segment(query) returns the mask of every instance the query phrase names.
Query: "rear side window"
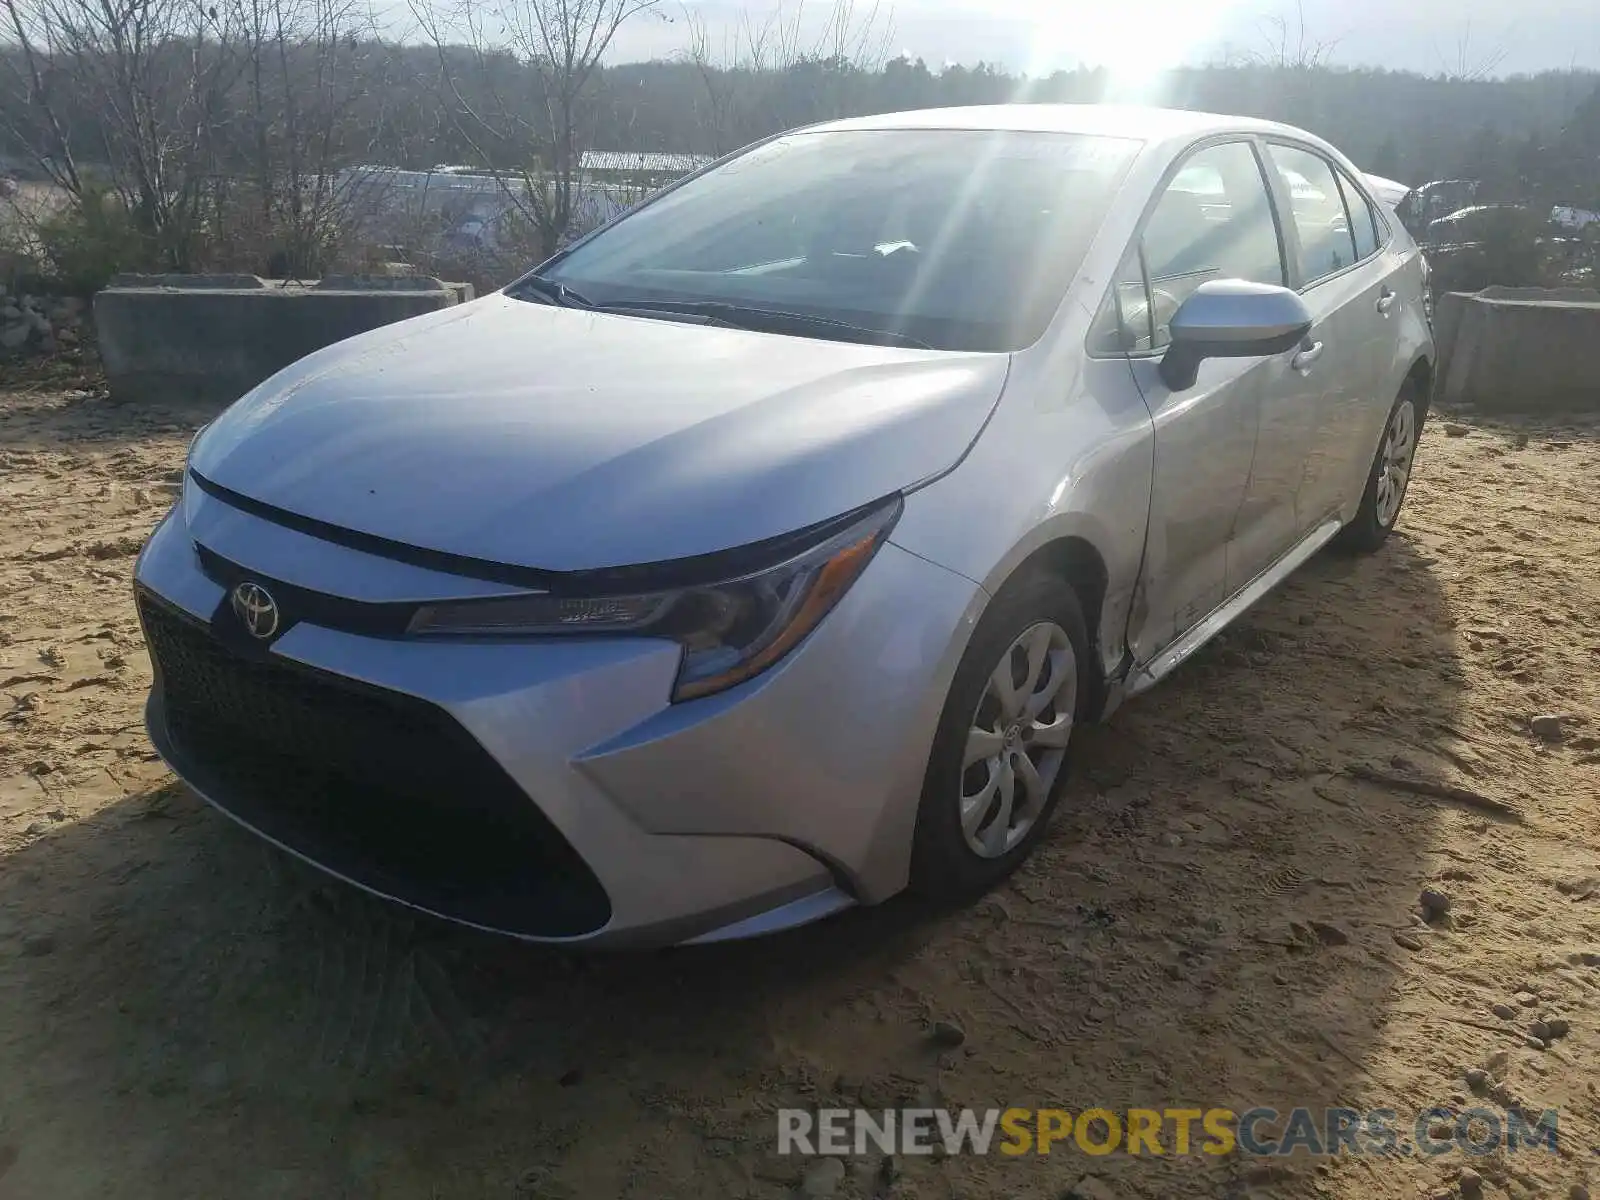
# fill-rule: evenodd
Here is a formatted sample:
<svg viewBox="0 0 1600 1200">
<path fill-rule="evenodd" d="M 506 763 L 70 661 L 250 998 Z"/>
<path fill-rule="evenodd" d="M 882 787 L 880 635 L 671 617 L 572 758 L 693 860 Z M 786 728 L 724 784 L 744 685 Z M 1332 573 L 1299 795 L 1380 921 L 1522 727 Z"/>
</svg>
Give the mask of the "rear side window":
<svg viewBox="0 0 1600 1200">
<path fill-rule="evenodd" d="M 1282 182 L 1283 189 L 1290 197 L 1294 224 L 1298 235 L 1298 263 L 1302 286 L 1309 286 L 1354 264 L 1359 259 L 1350 216 L 1345 207 L 1343 193 L 1331 164 L 1318 154 L 1301 148 L 1272 143 L 1268 149 L 1269 157 Z M 1362 219 L 1368 221 L 1368 234 L 1371 238 L 1370 218 L 1363 212 Z"/>
<path fill-rule="evenodd" d="M 1378 215 L 1362 193 L 1344 172 L 1340 171 L 1338 175 L 1354 238 L 1357 261 L 1362 261 L 1376 253 L 1379 244 L 1382 240 Z"/>
</svg>

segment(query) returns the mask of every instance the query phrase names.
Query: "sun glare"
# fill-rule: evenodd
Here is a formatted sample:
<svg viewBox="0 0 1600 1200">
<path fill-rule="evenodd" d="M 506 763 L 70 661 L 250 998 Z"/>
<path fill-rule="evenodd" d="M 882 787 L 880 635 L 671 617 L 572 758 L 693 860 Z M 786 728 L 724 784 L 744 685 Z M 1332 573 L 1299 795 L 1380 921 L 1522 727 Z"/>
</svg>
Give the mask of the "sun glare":
<svg viewBox="0 0 1600 1200">
<path fill-rule="evenodd" d="M 1017 0 L 1018 15 L 1032 24 L 1027 73 L 1035 77 L 1081 65 L 1105 67 L 1110 81 L 1106 101 L 1153 102 L 1159 99 L 1160 77 L 1164 71 L 1184 63 L 1202 61 L 1226 18 L 1240 7 L 1241 0 L 1146 0 L 1136 11 L 1098 0 Z"/>
</svg>

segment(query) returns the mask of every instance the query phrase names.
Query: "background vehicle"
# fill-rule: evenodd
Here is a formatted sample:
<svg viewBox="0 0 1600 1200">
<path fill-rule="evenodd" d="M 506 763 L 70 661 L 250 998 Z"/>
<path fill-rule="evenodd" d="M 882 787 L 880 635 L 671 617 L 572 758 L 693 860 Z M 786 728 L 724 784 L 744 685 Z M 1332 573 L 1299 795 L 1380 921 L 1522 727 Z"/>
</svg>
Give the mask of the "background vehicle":
<svg viewBox="0 0 1600 1200">
<path fill-rule="evenodd" d="M 196 437 L 179 507 L 154 534 L 136 569 L 139 605 L 156 670 L 149 732 L 177 773 L 247 826 L 362 887 L 456 920 L 533 939 L 617 944 L 745 937 L 915 888 L 932 897 L 970 896 L 1012 871 L 1038 841 L 1057 800 L 1073 729 L 1156 683 L 1325 544 L 1376 550 L 1397 522 L 1425 409 L 1432 354 L 1417 250 L 1331 146 L 1282 124 L 1162 111 L 1030 104 L 846 120 L 773 138 L 682 182 L 495 295 L 324 349 L 263 384 Z"/>
<path fill-rule="evenodd" d="M 1419 186 L 1407 198 L 1399 212 L 1406 229 L 1419 238 L 1434 220 L 1474 204 L 1479 194 L 1479 183 L 1475 180 L 1434 180 Z"/>
<path fill-rule="evenodd" d="M 1568 206 L 1554 206 L 1550 218 L 1552 224 L 1574 231 L 1582 231 L 1594 226 L 1600 226 L 1600 212 L 1587 209 Z"/>
<path fill-rule="evenodd" d="M 1498 230 L 1510 232 L 1529 238 L 1536 236 L 1543 224 L 1525 205 L 1478 205 L 1460 209 L 1430 222 L 1423 240 L 1425 246 L 1458 246 L 1480 243 Z"/>
<path fill-rule="evenodd" d="M 1412 186 L 1369 173 L 1363 174 L 1363 179 L 1377 199 L 1381 200 L 1391 208 L 1398 210 L 1403 207 L 1409 197 L 1414 193 Z"/>
</svg>

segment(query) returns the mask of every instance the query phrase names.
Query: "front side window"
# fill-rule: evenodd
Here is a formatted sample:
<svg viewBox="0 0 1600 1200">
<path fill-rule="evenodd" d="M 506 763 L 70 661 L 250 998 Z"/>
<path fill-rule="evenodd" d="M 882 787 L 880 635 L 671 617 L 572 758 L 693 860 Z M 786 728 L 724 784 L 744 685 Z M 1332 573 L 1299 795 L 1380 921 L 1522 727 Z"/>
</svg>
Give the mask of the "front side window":
<svg viewBox="0 0 1600 1200">
<path fill-rule="evenodd" d="M 1284 190 L 1290 197 L 1294 224 L 1298 235 L 1298 261 L 1301 287 L 1308 286 L 1353 264 L 1359 257 L 1342 193 L 1331 164 L 1318 154 L 1302 148 L 1272 143 L 1268 148 L 1269 157 L 1281 180 Z"/>
<path fill-rule="evenodd" d="M 1255 153 L 1247 142 L 1232 142 L 1200 149 L 1186 160 L 1167 185 L 1148 218 L 1139 245 L 1148 292 L 1142 305 L 1122 297 L 1121 310 L 1135 319 L 1125 331 L 1126 342 L 1132 350 L 1159 349 L 1170 342 L 1169 322 L 1180 304 L 1207 279 L 1239 279 L 1278 285 L 1285 283 L 1284 267 L 1269 195 Z M 1128 292 L 1127 264 L 1119 277 L 1119 290 Z"/>
<path fill-rule="evenodd" d="M 1090 332 L 1089 347 L 1092 353 L 1108 355 L 1145 353 L 1155 348 L 1155 334 L 1149 292 L 1145 283 L 1139 245 L 1136 241 L 1129 249 L 1118 269 Z"/>
<path fill-rule="evenodd" d="M 600 305 L 708 304 L 808 316 L 916 339 L 941 350 L 1011 351 L 1037 341 L 1054 314 L 1141 143 L 1134 140 L 1071 134 L 972 130 L 888 129 L 825 131 L 784 136 L 741 155 L 651 202 L 558 259 L 542 274 Z"/>
</svg>

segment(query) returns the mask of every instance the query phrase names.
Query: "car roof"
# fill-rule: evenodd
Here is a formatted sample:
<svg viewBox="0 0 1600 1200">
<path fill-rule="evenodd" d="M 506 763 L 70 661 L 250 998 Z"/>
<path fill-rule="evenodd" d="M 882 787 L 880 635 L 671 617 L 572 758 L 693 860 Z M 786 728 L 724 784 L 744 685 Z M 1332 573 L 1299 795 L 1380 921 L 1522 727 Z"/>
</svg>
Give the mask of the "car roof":
<svg viewBox="0 0 1600 1200">
<path fill-rule="evenodd" d="M 807 127 L 812 131 L 908 129 L 965 129 L 998 131 L 1074 133 L 1125 137 L 1151 142 L 1202 137 L 1212 133 L 1243 132 L 1284 135 L 1320 141 L 1295 127 L 1260 119 L 1165 108 L 1098 104 L 1012 104 L 929 109 L 850 118 Z"/>
</svg>

